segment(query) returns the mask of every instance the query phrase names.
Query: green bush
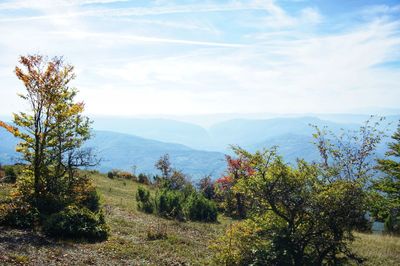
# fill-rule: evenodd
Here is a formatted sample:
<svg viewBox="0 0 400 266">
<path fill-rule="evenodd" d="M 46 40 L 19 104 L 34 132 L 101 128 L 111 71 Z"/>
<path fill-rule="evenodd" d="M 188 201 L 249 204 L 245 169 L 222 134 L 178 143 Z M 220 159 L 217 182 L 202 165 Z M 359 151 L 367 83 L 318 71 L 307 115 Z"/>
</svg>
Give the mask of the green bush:
<svg viewBox="0 0 400 266">
<path fill-rule="evenodd" d="M 183 194 L 181 192 L 173 190 L 162 190 L 160 194 L 157 195 L 156 200 L 157 213 L 161 216 L 163 217 L 181 220 L 184 220 L 183 208 L 182 207 L 182 202 L 184 198 Z"/>
<path fill-rule="evenodd" d="M 115 173 L 113 171 L 109 171 L 107 174 L 107 177 L 111 179 L 113 179 L 115 177 Z"/>
<path fill-rule="evenodd" d="M 154 209 L 154 205 L 151 199 L 150 191 L 142 187 L 138 187 L 137 194 L 136 193 L 137 206 L 139 210 L 148 213 L 153 213 Z"/>
<path fill-rule="evenodd" d="M 198 193 L 194 192 L 189 197 L 186 202 L 185 207 L 185 212 L 187 216 L 187 218 L 194 221 L 215 222 L 217 219 L 217 208 L 214 202 L 205 198 L 204 196 Z"/>
<path fill-rule="evenodd" d="M 393 211 L 393 212 L 389 214 L 384 223 L 385 231 L 389 233 L 399 234 L 400 236 L 400 215 L 396 212 Z"/>
<path fill-rule="evenodd" d="M 144 184 L 148 185 L 150 184 L 150 180 L 148 176 L 142 173 L 141 172 L 138 176 L 138 182 Z"/>
<path fill-rule="evenodd" d="M 92 241 L 97 241 L 106 240 L 108 236 L 108 228 L 105 223 L 104 217 L 102 213 L 95 213 L 84 207 L 83 208 L 73 205 L 72 205 L 59 212 L 51 215 L 45 220 L 43 227 L 44 234 L 54 237 L 72 239 L 84 239 Z"/>
<path fill-rule="evenodd" d="M 16 202 L 8 203 L 2 203 L 0 206 L 0 225 L 16 227 L 17 228 L 33 228 L 35 223 L 39 218 L 39 214 L 38 210 L 27 203 L 21 202 L 17 200 Z"/>
<path fill-rule="evenodd" d="M 17 175 L 13 166 L 4 166 L 5 176 L 5 177 L 4 181 L 10 183 L 15 183 L 17 178 Z"/>
</svg>

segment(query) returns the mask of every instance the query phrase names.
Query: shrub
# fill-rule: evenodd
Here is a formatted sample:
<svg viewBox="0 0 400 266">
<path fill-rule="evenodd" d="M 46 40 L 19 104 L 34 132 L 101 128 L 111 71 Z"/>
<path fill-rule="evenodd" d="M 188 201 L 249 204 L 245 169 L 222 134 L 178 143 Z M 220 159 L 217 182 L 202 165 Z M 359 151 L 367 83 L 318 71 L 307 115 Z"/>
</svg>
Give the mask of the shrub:
<svg viewBox="0 0 400 266">
<path fill-rule="evenodd" d="M 148 185 L 150 184 L 150 180 L 148 176 L 142 173 L 141 172 L 138 176 L 138 182 L 144 184 Z"/>
<path fill-rule="evenodd" d="M 5 173 L 5 177 L 4 181 L 10 183 L 15 183 L 17 178 L 17 175 L 13 166 L 5 166 L 4 169 Z"/>
<path fill-rule="evenodd" d="M 185 211 L 188 218 L 188 219 L 196 221 L 215 222 L 217 219 L 217 209 L 215 203 L 210 200 L 207 199 L 202 195 L 198 193 L 194 192 L 189 197 L 185 205 Z"/>
<path fill-rule="evenodd" d="M 39 218 L 39 214 L 38 210 L 28 203 L 25 203 L 20 201 L 16 201 L 11 203 L 4 203 L 0 205 L 0 224 L 6 226 L 10 226 L 18 228 L 33 228 L 35 223 Z"/>
<path fill-rule="evenodd" d="M 142 187 L 138 187 L 137 194 L 136 193 L 137 206 L 139 210 L 148 213 L 153 213 L 154 209 L 154 205 L 151 199 L 150 191 Z"/>
<path fill-rule="evenodd" d="M 126 172 L 120 171 L 122 172 L 118 172 L 117 177 L 120 178 L 131 180 L 135 180 L 137 178 L 134 175 L 128 172 Z"/>
<path fill-rule="evenodd" d="M 230 225 L 226 232 L 226 234 L 215 241 L 211 247 L 213 250 L 217 251 L 214 257 L 216 265 L 291 265 L 289 264 L 283 264 L 283 260 L 279 262 L 282 264 L 265 264 L 265 261 L 269 261 L 267 252 L 265 252 L 271 248 L 271 242 L 260 236 L 267 234 L 268 232 L 265 228 L 266 222 L 262 220 L 260 222 L 248 219 Z M 274 224 L 267 223 L 272 226 Z"/>
<path fill-rule="evenodd" d="M 79 207 L 75 205 L 72 205 L 59 212 L 49 216 L 44 223 L 43 230 L 47 235 L 59 238 L 76 239 L 80 239 L 82 238 L 87 240 L 96 241 L 106 240 L 108 236 L 108 228 L 105 223 L 104 217 L 102 213 L 95 213 L 84 207 Z"/>
<path fill-rule="evenodd" d="M 393 211 L 393 212 L 388 215 L 384 223 L 385 231 L 390 233 L 399 234 L 400 236 L 400 215 L 396 212 Z"/>
<path fill-rule="evenodd" d="M 183 198 L 184 198 L 182 193 L 178 191 L 166 190 L 162 190 L 160 194 L 156 196 L 156 202 L 157 212 L 160 216 L 168 218 L 178 219 L 179 220 L 183 220 L 184 218 L 183 210 L 182 205 Z"/>
<path fill-rule="evenodd" d="M 107 177 L 111 179 L 113 179 L 115 177 L 115 173 L 113 171 L 109 171 L 107 174 Z"/>
</svg>

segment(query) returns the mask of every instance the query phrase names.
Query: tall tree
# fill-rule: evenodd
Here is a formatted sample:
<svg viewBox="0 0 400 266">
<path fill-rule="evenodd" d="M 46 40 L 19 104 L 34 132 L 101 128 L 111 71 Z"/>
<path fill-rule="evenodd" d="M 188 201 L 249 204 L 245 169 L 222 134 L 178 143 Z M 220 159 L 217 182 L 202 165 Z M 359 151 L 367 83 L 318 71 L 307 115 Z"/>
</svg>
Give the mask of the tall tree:
<svg viewBox="0 0 400 266">
<path fill-rule="evenodd" d="M 385 155 L 387 156 L 386 158 L 377 160 L 378 164 L 377 169 L 381 171 L 384 175 L 382 178 L 375 182 L 373 186 L 381 197 L 380 206 L 379 206 L 382 218 L 386 220 L 386 226 L 389 231 L 397 232 L 400 233 L 400 121 L 397 130 L 392 136 L 393 142 L 388 144 L 388 150 Z"/>
<path fill-rule="evenodd" d="M 50 193 L 57 194 L 69 183 L 73 180 L 76 167 L 91 165 L 95 163 L 91 151 L 81 149 L 84 142 L 90 137 L 90 120 L 82 115 L 84 108 L 84 103 L 75 101 L 77 89 L 70 87 L 70 83 L 75 77 L 73 66 L 65 63 L 62 57 L 56 57 L 49 59 L 41 55 L 21 56 L 19 61 L 20 65 L 15 68 L 16 77 L 23 82 L 27 92 L 19 95 L 29 106 L 29 112 L 14 113 L 13 125 L 8 125 L 2 121 L 0 125 L 6 129 L 21 140 L 17 147 L 17 151 L 23 154 L 23 158 L 27 163 L 33 178 L 34 199 L 38 205 L 38 198 Z"/>
</svg>

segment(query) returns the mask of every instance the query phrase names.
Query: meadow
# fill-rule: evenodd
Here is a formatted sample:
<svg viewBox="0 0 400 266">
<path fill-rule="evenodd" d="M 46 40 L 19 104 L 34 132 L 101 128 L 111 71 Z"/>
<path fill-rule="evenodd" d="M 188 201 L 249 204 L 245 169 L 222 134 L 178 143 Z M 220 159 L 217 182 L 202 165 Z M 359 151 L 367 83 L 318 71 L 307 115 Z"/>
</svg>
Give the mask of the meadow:
<svg viewBox="0 0 400 266">
<path fill-rule="evenodd" d="M 96 185 L 111 233 L 108 240 L 100 243 L 90 243 L 78 241 L 54 240 L 45 236 L 38 232 L 19 230 L 2 227 L 0 231 L 0 260 L 2 265 L 159 265 L 214 265 L 212 258 L 214 253 L 209 249 L 209 245 L 233 222 L 230 218 L 220 215 L 217 223 L 185 222 L 179 222 L 162 218 L 137 211 L 135 193 L 139 185 L 136 181 L 121 179 L 109 179 L 104 175 L 96 173 L 91 173 L 91 177 Z M 364 265 L 400 265 L 400 237 L 355 233 L 356 239 L 352 245 L 354 251 L 365 259 Z M 0 199 L 6 197 L 12 187 L 10 184 L 0 184 Z M 154 240 L 149 239 L 149 236 L 159 232 L 163 233 L 164 237 Z"/>
</svg>

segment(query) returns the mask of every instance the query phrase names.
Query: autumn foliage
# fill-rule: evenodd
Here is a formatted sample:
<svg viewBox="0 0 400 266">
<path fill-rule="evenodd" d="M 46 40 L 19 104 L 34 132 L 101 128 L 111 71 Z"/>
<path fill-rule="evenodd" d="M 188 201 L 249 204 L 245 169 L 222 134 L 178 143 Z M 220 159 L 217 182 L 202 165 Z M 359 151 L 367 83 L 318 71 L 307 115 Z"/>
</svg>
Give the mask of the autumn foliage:
<svg viewBox="0 0 400 266">
<path fill-rule="evenodd" d="M 28 227 L 40 225 L 50 216 L 65 209 L 69 206 L 86 207 L 91 211 L 98 211 L 98 197 L 90 180 L 80 173 L 79 168 L 96 165 L 96 160 L 91 150 L 83 147 L 84 142 L 90 138 L 90 120 L 83 115 L 84 103 L 75 101 L 77 90 L 69 85 L 75 77 L 73 66 L 65 63 L 62 57 L 55 57 L 51 59 L 41 55 L 29 55 L 20 57 L 20 66 L 15 67 L 15 73 L 18 79 L 24 84 L 26 92 L 18 95 L 29 105 L 29 111 L 15 113 L 12 126 L 0 121 L 0 125 L 20 140 L 16 150 L 21 153 L 26 166 L 18 181 L 10 202 L 20 204 L 4 214 L 2 219 L 5 224 L 13 220 L 10 213 L 19 219 L 23 219 L 24 215 L 18 215 L 19 210 L 31 209 L 30 213 L 37 215 L 28 222 L 17 222 Z"/>
</svg>

